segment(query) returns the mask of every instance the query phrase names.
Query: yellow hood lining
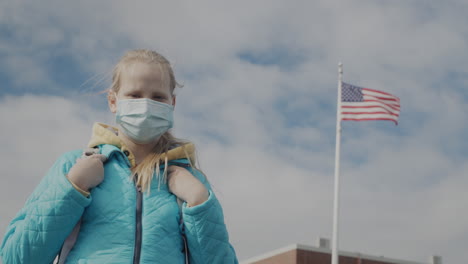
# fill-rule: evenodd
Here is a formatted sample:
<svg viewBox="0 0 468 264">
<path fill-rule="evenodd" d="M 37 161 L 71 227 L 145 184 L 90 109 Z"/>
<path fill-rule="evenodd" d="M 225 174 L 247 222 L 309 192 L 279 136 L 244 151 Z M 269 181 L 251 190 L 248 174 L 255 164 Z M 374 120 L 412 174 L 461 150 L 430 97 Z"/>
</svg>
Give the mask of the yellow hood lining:
<svg viewBox="0 0 468 264">
<path fill-rule="evenodd" d="M 88 143 L 88 147 L 92 148 L 102 144 L 108 144 L 113 145 L 119 148 L 123 153 L 126 149 L 129 153 L 128 157 L 132 166 L 135 166 L 135 159 L 133 153 L 125 146 L 123 142 L 118 136 L 118 128 L 114 127 L 101 123 L 94 123 L 92 130 L 92 136 L 90 142 Z M 190 163 L 194 166 L 196 161 L 195 148 L 192 143 L 188 143 L 183 145 L 175 147 L 167 152 L 167 161 L 175 160 L 184 158 L 188 158 Z M 166 156 L 166 153 L 162 153 L 160 160 L 165 160 Z"/>
</svg>

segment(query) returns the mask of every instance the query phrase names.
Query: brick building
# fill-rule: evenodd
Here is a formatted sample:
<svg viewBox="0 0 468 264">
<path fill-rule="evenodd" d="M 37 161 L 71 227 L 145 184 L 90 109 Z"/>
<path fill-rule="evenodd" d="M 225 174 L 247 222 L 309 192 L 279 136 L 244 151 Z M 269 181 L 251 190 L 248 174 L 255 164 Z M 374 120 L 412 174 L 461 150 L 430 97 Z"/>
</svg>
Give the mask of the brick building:
<svg viewBox="0 0 468 264">
<path fill-rule="evenodd" d="M 309 246 L 297 244 L 292 245 L 252 258 L 241 262 L 241 264 L 331 264 L 331 252 L 329 240 L 320 238 L 318 247 Z M 424 263 L 390 258 L 378 256 L 365 255 L 365 254 L 340 251 L 339 254 L 339 264 L 442 264 L 442 260 L 440 256 L 432 256 L 428 262 Z"/>
</svg>

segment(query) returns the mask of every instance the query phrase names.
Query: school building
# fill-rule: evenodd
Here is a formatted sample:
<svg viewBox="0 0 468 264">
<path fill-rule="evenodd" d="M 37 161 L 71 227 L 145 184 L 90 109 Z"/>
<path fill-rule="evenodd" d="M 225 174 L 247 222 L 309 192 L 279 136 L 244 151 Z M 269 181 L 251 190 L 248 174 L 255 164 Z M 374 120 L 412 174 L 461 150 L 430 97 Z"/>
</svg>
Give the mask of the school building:
<svg viewBox="0 0 468 264">
<path fill-rule="evenodd" d="M 330 242 L 328 239 L 320 238 L 316 247 L 297 244 L 291 245 L 241 262 L 241 264 L 331 264 L 331 251 Z M 439 256 L 431 256 L 427 262 L 417 262 L 370 255 L 358 253 L 339 251 L 339 264 L 442 264 L 442 258 Z"/>
</svg>

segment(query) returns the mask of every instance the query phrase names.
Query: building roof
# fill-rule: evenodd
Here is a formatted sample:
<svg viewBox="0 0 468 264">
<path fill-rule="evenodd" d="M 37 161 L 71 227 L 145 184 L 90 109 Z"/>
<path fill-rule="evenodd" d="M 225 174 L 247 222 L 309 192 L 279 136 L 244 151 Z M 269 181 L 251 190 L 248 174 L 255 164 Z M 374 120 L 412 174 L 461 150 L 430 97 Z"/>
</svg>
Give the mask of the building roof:
<svg viewBox="0 0 468 264">
<path fill-rule="evenodd" d="M 295 250 L 300 250 L 330 254 L 331 254 L 331 249 L 322 247 L 318 247 L 310 246 L 299 244 L 293 244 L 258 256 L 240 262 L 240 264 L 248 264 L 263 260 L 283 253 Z M 416 262 L 412 261 L 390 258 L 379 256 L 374 256 L 355 252 L 339 251 L 339 256 L 343 256 L 347 257 L 358 258 L 376 261 L 386 262 L 390 263 L 407 264 L 428 264 L 426 263 Z"/>
</svg>

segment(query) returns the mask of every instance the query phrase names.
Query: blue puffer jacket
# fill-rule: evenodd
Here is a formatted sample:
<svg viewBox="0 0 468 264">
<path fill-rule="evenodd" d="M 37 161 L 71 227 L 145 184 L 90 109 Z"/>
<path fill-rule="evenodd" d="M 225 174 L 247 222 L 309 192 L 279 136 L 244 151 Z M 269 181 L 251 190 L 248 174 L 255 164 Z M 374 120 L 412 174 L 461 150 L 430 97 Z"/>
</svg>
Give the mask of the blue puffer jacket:
<svg viewBox="0 0 468 264">
<path fill-rule="evenodd" d="M 107 155 L 108 159 L 104 166 L 105 174 L 104 182 L 92 190 L 89 198 L 83 195 L 73 187 L 65 176 L 83 151 L 68 152 L 59 158 L 27 201 L 24 207 L 13 220 L 9 226 L 3 241 L 0 253 L 5 264 L 22 263 L 52 263 L 61 248 L 64 241 L 81 218 L 81 228 L 75 244 L 65 263 L 91 264 L 116 263 L 185 263 L 183 236 L 184 231 L 187 240 L 191 264 L 214 263 L 238 263 L 234 250 L 230 244 L 221 207 L 204 176 L 197 170 L 191 168 L 187 159 L 175 159 L 168 163 L 187 167 L 189 171 L 207 186 L 210 192 L 209 199 L 202 204 L 192 207 L 182 206 L 182 215 L 175 196 L 169 192 L 167 184 L 153 180 L 150 193 L 142 193 L 142 210 L 137 210 L 138 191 L 130 178 L 131 161 L 121 147 L 109 144 L 98 145 L 102 154 Z M 137 234 L 137 225 L 141 225 L 141 236 Z M 135 260 L 135 255 L 140 255 L 139 260 Z M 137 242 L 137 237 L 141 237 L 141 243 Z M 183 218 L 183 226 L 180 219 L 181 214 Z"/>
</svg>

